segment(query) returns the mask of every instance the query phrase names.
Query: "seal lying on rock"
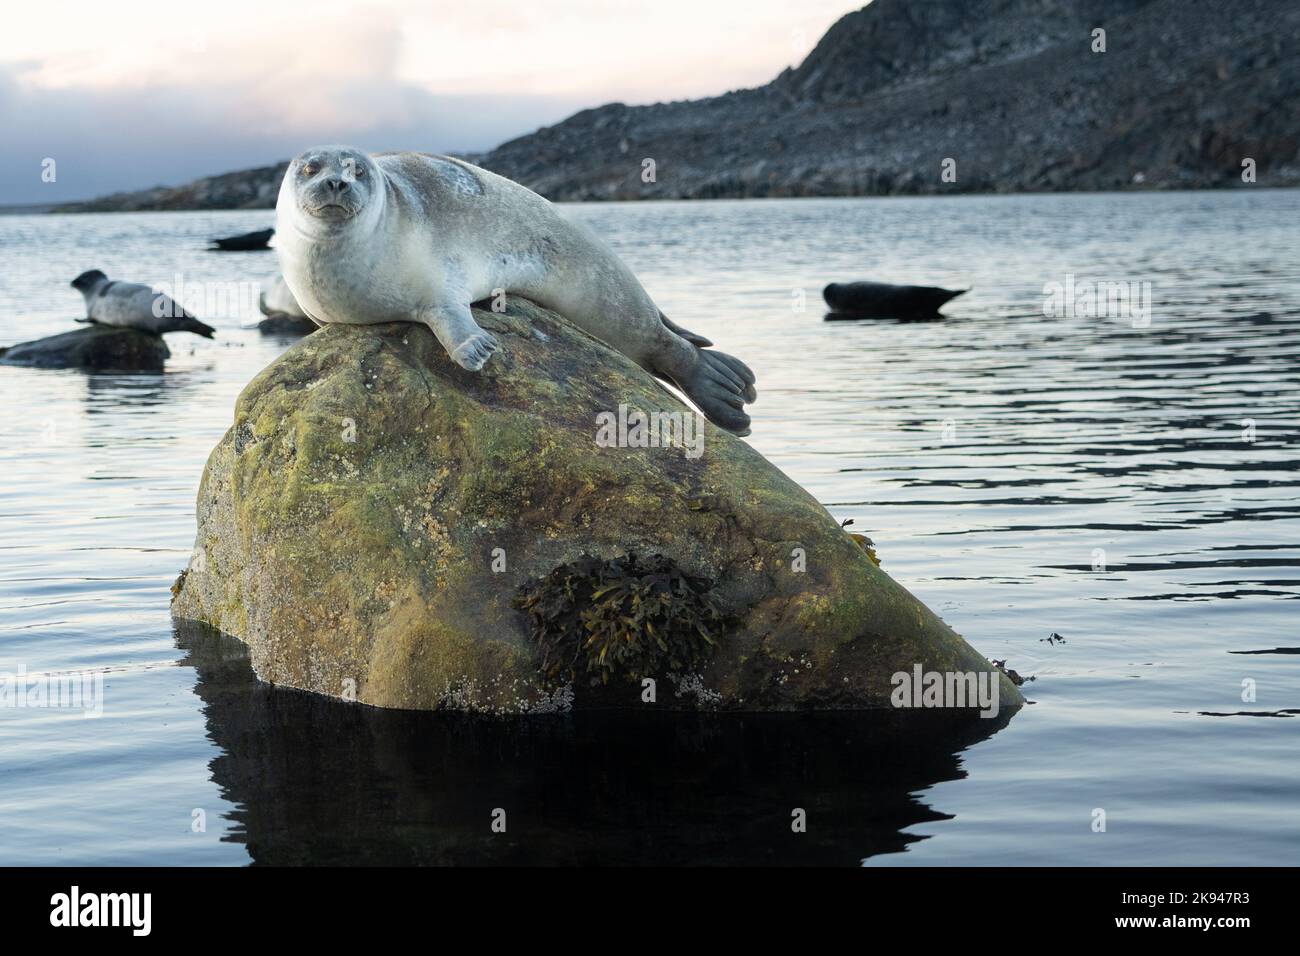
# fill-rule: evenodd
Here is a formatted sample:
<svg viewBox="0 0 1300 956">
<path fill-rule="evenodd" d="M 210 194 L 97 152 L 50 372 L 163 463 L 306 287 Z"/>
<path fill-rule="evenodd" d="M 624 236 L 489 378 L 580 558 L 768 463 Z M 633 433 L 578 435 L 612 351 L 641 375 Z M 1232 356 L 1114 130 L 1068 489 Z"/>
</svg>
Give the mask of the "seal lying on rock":
<svg viewBox="0 0 1300 956">
<path fill-rule="evenodd" d="M 259 299 L 259 309 L 266 317 L 257 324 L 259 331 L 269 333 L 309 334 L 318 328 L 317 324 L 304 312 L 289 289 L 282 275 L 264 281 Z"/>
<path fill-rule="evenodd" d="M 705 348 L 713 343 L 672 323 L 660 311 L 626 265 L 588 230 L 563 218 L 548 201 L 520 184 L 455 159 L 412 152 L 369 154 L 348 147 L 324 147 L 307 150 L 289 164 L 277 202 L 278 247 L 285 279 L 298 303 L 318 323 L 371 324 L 398 321 L 426 323 L 454 361 L 472 372 L 482 369 L 500 343 L 471 316 L 470 303 L 512 292 L 560 313 L 653 374 L 679 386 L 714 424 L 744 436 L 751 422 L 742 405 L 755 400 L 754 374 L 737 358 Z"/>
<path fill-rule="evenodd" d="M 86 304 L 88 322 L 127 327 L 156 334 L 180 331 L 188 331 L 207 338 L 213 338 L 215 330 L 197 319 L 168 296 L 154 291 L 147 285 L 109 280 L 101 270 L 89 270 L 71 281 L 71 285 L 82 293 Z"/>
<path fill-rule="evenodd" d="M 286 284 L 282 275 L 278 275 L 273 279 L 268 279 L 263 284 L 259 299 L 259 309 L 265 315 L 284 315 L 306 319 L 308 317 L 296 300 Z"/>
</svg>

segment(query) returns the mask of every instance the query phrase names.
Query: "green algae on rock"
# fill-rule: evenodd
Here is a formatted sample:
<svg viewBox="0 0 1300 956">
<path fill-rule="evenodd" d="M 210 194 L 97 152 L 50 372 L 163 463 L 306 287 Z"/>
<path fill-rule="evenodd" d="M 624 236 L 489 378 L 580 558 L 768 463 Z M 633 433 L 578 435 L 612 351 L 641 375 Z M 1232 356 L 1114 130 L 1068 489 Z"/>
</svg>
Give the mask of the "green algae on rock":
<svg viewBox="0 0 1300 956">
<path fill-rule="evenodd" d="M 597 441 L 599 418 L 624 406 L 645 413 L 694 414 L 648 373 L 556 315 L 516 297 L 504 314 L 475 310 L 475 318 L 499 337 L 503 349 L 477 374 L 456 367 L 428 330 L 419 325 L 327 326 L 291 347 L 248 385 L 237 402 L 234 422 L 208 460 L 198 497 L 198 530 L 193 558 L 174 589 L 173 614 L 208 623 L 248 643 L 253 668 L 263 680 L 380 706 L 509 713 L 592 707 L 667 708 L 772 711 L 890 707 L 891 675 L 914 670 L 993 674 L 1003 707 L 1024 702 L 1016 688 L 938 618 L 879 568 L 816 500 L 742 441 L 704 422 L 703 455 L 681 447 L 610 447 Z M 586 556 L 613 563 L 633 554 L 661 556 L 690 579 L 712 581 L 708 602 L 726 622 L 693 672 L 646 675 L 634 666 L 593 687 L 545 672 L 528 614 L 516 606 L 531 584 Z"/>
<path fill-rule="evenodd" d="M 538 647 L 539 667 L 547 677 L 607 683 L 611 677 L 638 680 L 666 673 L 696 673 L 718 647 L 715 639 L 727 622 L 712 596 L 713 581 L 686 574 L 670 559 L 658 554 L 644 560 L 632 553 L 623 558 L 604 560 L 587 555 L 553 569 L 545 578 L 526 583 L 513 603 L 530 614 L 532 636 Z"/>
</svg>

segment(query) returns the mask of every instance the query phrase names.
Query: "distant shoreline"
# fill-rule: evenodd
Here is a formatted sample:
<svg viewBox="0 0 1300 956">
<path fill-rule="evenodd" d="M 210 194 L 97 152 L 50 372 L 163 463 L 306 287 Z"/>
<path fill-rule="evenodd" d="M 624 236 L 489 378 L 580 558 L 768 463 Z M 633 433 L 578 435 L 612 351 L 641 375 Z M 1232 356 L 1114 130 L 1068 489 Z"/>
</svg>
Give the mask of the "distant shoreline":
<svg viewBox="0 0 1300 956">
<path fill-rule="evenodd" d="M 1163 188 L 1157 185 L 1145 184 L 1128 188 L 987 191 L 955 190 L 951 192 L 801 195 L 779 196 L 733 196 L 698 198 L 662 196 L 633 199 L 624 198 L 612 199 L 554 200 L 559 205 L 667 203 L 679 202 L 707 204 L 754 200 L 771 201 L 793 201 L 839 199 L 932 199 L 1045 196 L 1179 194 L 1286 191 L 1300 189 L 1300 185 L 1287 183 L 1274 185 L 1258 183 L 1235 185 L 1210 185 L 1198 187 L 1176 186 Z M 82 202 L 75 201 L 64 204 L 28 204 L 0 205 L 0 216 L 57 214 L 76 215 L 104 214 L 113 215 L 168 212 L 179 213 L 274 212 L 275 206 L 211 208 L 70 209 L 65 206 L 80 206 Z"/>
</svg>

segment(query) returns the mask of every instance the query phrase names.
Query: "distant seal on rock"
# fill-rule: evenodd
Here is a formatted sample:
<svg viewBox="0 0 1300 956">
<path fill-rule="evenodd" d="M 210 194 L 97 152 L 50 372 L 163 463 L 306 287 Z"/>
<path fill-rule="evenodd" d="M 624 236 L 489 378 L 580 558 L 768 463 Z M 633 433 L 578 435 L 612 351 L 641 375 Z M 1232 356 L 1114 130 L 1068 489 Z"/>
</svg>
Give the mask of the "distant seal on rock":
<svg viewBox="0 0 1300 956">
<path fill-rule="evenodd" d="M 282 275 L 278 275 L 273 279 L 269 279 L 263 283 L 259 299 L 259 308 L 264 315 L 271 316 L 281 315 L 297 318 L 309 318 L 297 301 L 288 287 Z"/>
<path fill-rule="evenodd" d="M 426 323 L 455 363 L 474 372 L 482 369 L 500 343 L 472 318 L 471 303 L 512 292 L 561 314 L 653 374 L 678 386 L 716 425 L 744 436 L 751 422 L 742 405 L 755 400 L 754 375 L 740 359 L 705 348 L 713 343 L 668 321 L 618 255 L 585 228 L 562 217 L 551 203 L 520 184 L 456 159 L 413 152 L 367 153 L 348 147 L 321 147 L 307 150 L 289 164 L 277 201 L 278 250 L 285 279 L 297 302 L 318 323 L 370 324 L 398 321 Z"/>
<path fill-rule="evenodd" d="M 257 327 L 261 332 L 279 334 L 309 334 L 318 328 L 317 324 L 305 313 L 294 297 L 282 275 L 277 274 L 274 278 L 264 281 L 259 299 L 259 309 L 266 317 L 258 323 Z"/>
<path fill-rule="evenodd" d="M 82 293 L 86 304 L 87 318 L 81 321 L 127 327 L 160 335 L 167 332 L 188 331 L 212 339 L 215 330 L 197 319 L 168 296 L 154 291 L 147 285 L 110 280 L 101 270 L 89 270 L 71 281 L 71 285 Z"/>
</svg>

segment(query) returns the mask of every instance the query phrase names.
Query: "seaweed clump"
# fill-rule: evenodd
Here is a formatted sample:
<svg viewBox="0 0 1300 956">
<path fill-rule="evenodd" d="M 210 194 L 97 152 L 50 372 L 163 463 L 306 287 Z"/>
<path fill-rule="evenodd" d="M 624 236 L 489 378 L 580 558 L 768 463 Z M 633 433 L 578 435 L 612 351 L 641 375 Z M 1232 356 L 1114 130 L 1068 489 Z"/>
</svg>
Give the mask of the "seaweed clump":
<svg viewBox="0 0 1300 956">
<path fill-rule="evenodd" d="M 728 620 L 712 595 L 714 581 L 687 574 L 672 560 L 658 553 L 644 560 L 632 552 L 623 557 L 607 560 L 585 554 L 524 585 L 512 603 L 529 614 L 541 670 L 548 678 L 572 681 L 588 676 L 592 685 L 607 683 L 612 676 L 634 679 L 653 674 L 684 673 L 698 668 L 716 650 L 716 640 Z"/>
</svg>

